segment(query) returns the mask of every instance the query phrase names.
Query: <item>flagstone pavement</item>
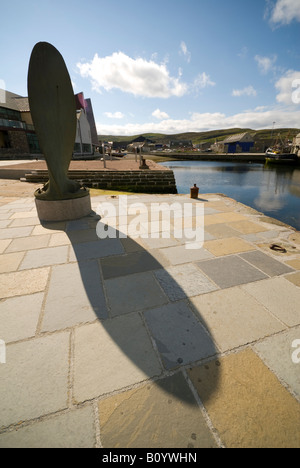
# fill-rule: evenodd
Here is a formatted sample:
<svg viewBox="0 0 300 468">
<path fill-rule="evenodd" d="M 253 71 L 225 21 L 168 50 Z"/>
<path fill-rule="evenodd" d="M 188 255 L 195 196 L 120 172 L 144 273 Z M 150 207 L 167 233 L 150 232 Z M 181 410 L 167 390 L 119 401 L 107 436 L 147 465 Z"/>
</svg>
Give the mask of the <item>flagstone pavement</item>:
<svg viewBox="0 0 300 468">
<path fill-rule="evenodd" d="M 224 196 L 209 193 L 193 200 L 183 195 L 131 195 L 126 200 L 119 196 L 97 196 L 92 198 L 93 214 L 80 220 L 42 224 L 38 218 L 33 197 L 0 197 L 0 447 L 198 448 L 300 447 L 300 233 Z M 160 211 L 161 218 L 173 203 L 170 220 L 155 217 Z M 270 249 L 272 243 L 283 247 L 285 252 Z M 187 204 L 192 207 L 187 216 L 183 217 Z"/>
</svg>

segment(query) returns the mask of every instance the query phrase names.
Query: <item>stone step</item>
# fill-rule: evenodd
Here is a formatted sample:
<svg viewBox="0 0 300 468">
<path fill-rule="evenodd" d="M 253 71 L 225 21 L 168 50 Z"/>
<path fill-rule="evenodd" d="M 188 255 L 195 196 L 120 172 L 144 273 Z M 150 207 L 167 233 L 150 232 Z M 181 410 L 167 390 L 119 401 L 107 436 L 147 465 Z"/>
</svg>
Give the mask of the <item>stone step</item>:
<svg viewBox="0 0 300 468">
<path fill-rule="evenodd" d="M 68 175 L 70 179 L 75 179 L 87 187 L 103 189 L 115 189 L 129 191 L 159 193 L 177 193 L 175 177 L 173 171 L 169 170 L 156 171 L 140 170 L 138 171 L 69 171 Z M 22 180 L 34 183 L 45 183 L 48 179 L 48 170 L 36 170 L 26 174 Z"/>
</svg>

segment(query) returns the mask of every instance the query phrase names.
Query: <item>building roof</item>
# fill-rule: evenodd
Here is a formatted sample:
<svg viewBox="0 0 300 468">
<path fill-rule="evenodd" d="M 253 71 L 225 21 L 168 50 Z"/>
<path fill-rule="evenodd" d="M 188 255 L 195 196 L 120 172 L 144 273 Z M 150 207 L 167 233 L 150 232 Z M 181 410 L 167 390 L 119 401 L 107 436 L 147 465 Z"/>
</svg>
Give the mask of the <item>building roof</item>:
<svg viewBox="0 0 300 468">
<path fill-rule="evenodd" d="M 5 97 L 5 102 L 0 102 L 0 106 L 6 108 L 22 112 L 28 112 L 30 111 L 29 106 L 29 102 L 27 97 L 23 97 L 17 94 L 10 92 L 6 90 L 2 90 Z"/>
<path fill-rule="evenodd" d="M 245 138 L 246 135 L 249 135 L 249 132 L 243 132 L 245 133 L 236 134 L 226 138 L 226 139 L 221 142 L 223 143 L 235 143 L 241 141 Z"/>
<path fill-rule="evenodd" d="M 15 102 L 18 107 L 20 112 L 30 112 L 30 110 L 29 101 L 27 97 L 17 97 L 16 99 L 15 97 Z"/>
</svg>

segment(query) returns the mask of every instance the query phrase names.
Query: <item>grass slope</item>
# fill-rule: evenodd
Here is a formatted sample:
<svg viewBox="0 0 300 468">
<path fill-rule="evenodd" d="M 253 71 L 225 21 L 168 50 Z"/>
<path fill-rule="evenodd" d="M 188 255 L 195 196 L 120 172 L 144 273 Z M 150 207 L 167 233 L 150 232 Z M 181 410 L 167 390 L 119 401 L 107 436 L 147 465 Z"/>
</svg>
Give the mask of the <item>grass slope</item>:
<svg viewBox="0 0 300 468">
<path fill-rule="evenodd" d="M 106 141 L 123 142 L 124 144 L 129 144 L 139 137 L 143 137 L 155 142 L 164 143 L 168 143 L 171 141 L 185 141 L 190 140 L 194 144 L 203 144 L 204 146 L 208 146 L 216 141 L 221 141 L 230 136 L 241 133 L 248 132 L 252 133 L 254 136 L 255 146 L 262 151 L 264 150 L 263 146 L 268 146 L 274 144 L 277 138 L 283 140 L 288 139 L 292 140 L 300 131 L 300 129 L 290 128 L 274 129 L 276 130 L 266 129 L 257 131 L 249 128 L 233 128 L 231 129 L 215 130 L 203 132 L 192 132 L 169 135 L 163 134 L 148 133 L 140 135 L 128 136 L 98 135 L 99 141 Z"/>
</svg>

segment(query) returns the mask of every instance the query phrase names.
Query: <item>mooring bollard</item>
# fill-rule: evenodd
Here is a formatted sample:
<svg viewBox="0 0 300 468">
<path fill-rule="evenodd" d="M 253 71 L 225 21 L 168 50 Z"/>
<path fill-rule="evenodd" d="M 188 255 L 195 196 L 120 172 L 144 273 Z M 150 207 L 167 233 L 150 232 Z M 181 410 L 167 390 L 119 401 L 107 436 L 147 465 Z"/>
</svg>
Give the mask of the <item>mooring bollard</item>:
<svg viewBox="0 0 300 468">
<path fill-rule="evenodd" d="M 193 199 L 197 199 L 198 197 L 199 192 L 199 188 L 195 185 L 197 184 L 194 184 L 194 188 L 193 186 L 190 190 L 190 197 Z"/>
</svg>

